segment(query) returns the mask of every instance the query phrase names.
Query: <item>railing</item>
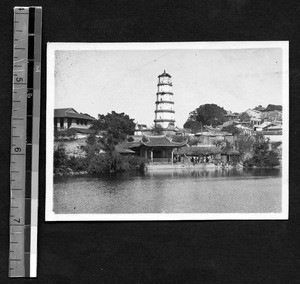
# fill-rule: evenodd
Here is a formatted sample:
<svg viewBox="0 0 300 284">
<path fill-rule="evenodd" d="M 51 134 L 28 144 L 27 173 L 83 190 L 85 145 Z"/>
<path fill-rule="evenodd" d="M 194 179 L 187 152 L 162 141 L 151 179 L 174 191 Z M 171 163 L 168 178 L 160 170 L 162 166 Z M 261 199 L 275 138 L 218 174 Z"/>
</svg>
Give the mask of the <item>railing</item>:
<svg viewBox="0 0 300 284">
<path fill-rule="evenodd" d="M 171 158 L 153 158 L 153 162 L 156 163 L 171 163 Z"/>
</svg>

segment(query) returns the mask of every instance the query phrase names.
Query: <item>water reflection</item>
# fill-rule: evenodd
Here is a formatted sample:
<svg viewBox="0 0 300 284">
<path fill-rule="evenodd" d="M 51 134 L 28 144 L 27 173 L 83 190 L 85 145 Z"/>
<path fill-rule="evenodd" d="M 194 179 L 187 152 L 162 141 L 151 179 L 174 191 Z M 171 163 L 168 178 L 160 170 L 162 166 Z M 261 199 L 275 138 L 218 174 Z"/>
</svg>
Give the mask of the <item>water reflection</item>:
<svg viewBox="0 0 300 284">
<path fill-rule="evenodd" d="M 247 178 L 254 177 L 281 177 L 281 169 L 273 169 L 261 168 L 259 169 L 210 169 L 202 170 L 204 169 L 196 170 L 182 169 L 176 170 L 164 170 L 150 171 L 145 173 L 145 176 L 158 177 L 170 177 L 177 178 L 175 177 L 186 178 L 191 178 L 189 177 L 198 178 L 225 178 L 223 177 L 230 178 L 237 178 L 241 177 L 244 178 L 249 177 Z"/>
<path fill-rule="evenodd" d="M 216 170 L 182 170 L 154 171 L 143 173 L 132 173 L 110 174 L 98 176 L 65 177 L 55 178 L 54 183 L 54 212 L 59 213 L 134 213 L 228 213 L 245 212 L 249 213 L 258 212 L 281 212 L 281 171 L 277 169 L 249 169 L 245 170 L 225 169 Z"/>
</svg>

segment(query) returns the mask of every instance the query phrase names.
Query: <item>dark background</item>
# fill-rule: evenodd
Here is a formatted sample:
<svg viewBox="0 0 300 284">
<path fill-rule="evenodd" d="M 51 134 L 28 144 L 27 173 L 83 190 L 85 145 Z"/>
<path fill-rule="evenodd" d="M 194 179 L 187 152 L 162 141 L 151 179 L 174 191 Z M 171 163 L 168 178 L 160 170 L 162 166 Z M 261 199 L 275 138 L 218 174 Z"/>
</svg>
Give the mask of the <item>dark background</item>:
<svg viewBox="0 0 300 284">
<path fill-rule="evenodd" d="M 300 1 L 249 1 L 245 0 L 175 1 L 135 1 L 97 0 L 83 1 L 0 1 L 0 68 L 1 72 L 0 91 L 0 178 L 1 184 L 0 195 L 0 283 L 22 281 L 7 279 L 8 265 L 9 175 L 10 123 L 12 83 L 13 6 L 43 5 L 42 115 L 41 122 L 40 192 L 39 215 L 38 260 L 38 279 L 29 281 L 44 283 L 77 283 L 81 282 L 118 283 L 300 283 L 300 228 L 299 224 L 300 202 L 298 147 L 296 136 L 299 131 L 298 122 L 300 117 L 298 110 L 300 90 Z M 44 223 L 45 195 L 45 161 L 46 47 L 46 42 L 133 42 L 186 41 L 237 41 L 290 40 L 290 221 L 215 221 L 181 222 L 72 222 Z"/>
</svg>

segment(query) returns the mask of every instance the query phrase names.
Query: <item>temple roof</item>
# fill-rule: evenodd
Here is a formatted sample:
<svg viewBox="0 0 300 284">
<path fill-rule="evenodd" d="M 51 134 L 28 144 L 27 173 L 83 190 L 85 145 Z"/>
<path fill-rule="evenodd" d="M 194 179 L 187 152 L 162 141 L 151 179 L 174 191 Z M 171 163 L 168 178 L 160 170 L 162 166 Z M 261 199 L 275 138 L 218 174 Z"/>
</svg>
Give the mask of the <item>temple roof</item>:
<svg viewBox="0 0 300 284">
<path fill-rule="evenodd" d="M 90 121 L 95 120 L 95 118 L 89 115 L 85 114 L 78 113 L 75 109 L 71 108 L 63 108 L 59 109 L 55 109 L 54 112 L 54 117 L 57 118 L 75 118 L 79 119 L 90 120 Z"/>
<path fill-rule="evenodd" d="M 173 148 L 185 146 L 187 142 L 187 140 L 182 142 L 173 142 L 173 141 L 168 139 L 165 135 L 161 136 L 144 136 L 142 140 L 140 141 L 142 146 L 143 145 L 144 145 L 148 147 L 175 147 Z"/>
<path fill-rule="evenodd" d="M 167 77 L 171 78 L 171 76 L 167 73 L 166 73 L 165 69 L 164 71 L 160 76 L 159 74 L 158 78 L 161 77 Z"/>
<path fill-rule="evenodd" d="M 125 148 L 121 145 L 116 145 L 116 148 L 115 146 L 116 151 L 120 154 L 134 154 L 136 153 L 132 150 Z"/>
<path fill-rule="evenodd" d="M 222 151 L 222 154 L 231 155 L 240 155 L 240 152 L 236 150 L 229 150 L 227 151 Z"/>
</svg>

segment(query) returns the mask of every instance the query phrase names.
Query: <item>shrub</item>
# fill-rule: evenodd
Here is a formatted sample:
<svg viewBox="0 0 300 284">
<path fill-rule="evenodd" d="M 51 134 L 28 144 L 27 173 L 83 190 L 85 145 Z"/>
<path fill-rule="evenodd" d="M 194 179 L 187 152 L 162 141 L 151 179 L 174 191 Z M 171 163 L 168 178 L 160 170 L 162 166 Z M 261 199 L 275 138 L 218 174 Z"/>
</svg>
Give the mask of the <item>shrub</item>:
<svg viewBox="0 0 300 284">
<path fill-rule="evenodd" d="M 77 172 L 86 171 L 88 166 L 88 162 L 86 158 L 78 157 L 71 156 L 67 161 L 67 166 L 75 172 Z"/>
<path fill-rule="evenodd" d="M 57 168 L 59 168 L 63 166 L 66 166 L 67 161 L 67 157 L 65 147 L 63 143 L 60 143 L 54 150 L 54 169 Z"/>
<path fill-rule="evenodd" d="M 188 143 L 190 146 L 194 146 L 198 145 L 199 141 L 198 138 L 191 138 L 188 142 Z"/>
</svg>

